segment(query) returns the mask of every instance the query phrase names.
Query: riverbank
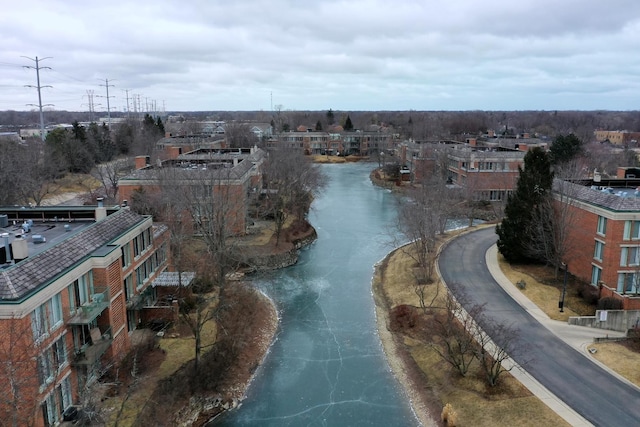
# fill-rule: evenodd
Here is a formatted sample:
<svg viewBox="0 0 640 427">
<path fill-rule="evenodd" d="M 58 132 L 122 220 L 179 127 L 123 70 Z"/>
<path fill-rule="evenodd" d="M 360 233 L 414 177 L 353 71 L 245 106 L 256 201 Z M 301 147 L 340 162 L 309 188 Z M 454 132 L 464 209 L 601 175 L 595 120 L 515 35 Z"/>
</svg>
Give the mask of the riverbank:
<svg viewBox="0 0 640 427">
<path fill-rule="evenodd" d="M 405 249 L 401 248 L 392 252 L 376 266 L 373 287 L 379 333 L 389 365 L 403 387 L 419 420 L 424 426 L 439 425 L 440 414 L 445 404 L 451 404 L 457 415 L 457 426 L 472 426 L 477 427 L 501 425 L 535 426 L 542 425 L 568 425 L 565 421 L 543 403 L 507 372 L 502 376 L 498 385 L 494 387 L 487 386 L 477 362 L 471 365 L 466 376 L 462 377 L 438 355 L 434 348 L 437 343 L 433 338 L 430 316 L 422 312 L 416 291 L 413 270 L 415 262 Z M 447 290 L 438 282 L 424 286 L 426 301 L 438 300 Z M 440 246 L 454 234 L 447 234 L 439 241 Z M 405 318 L 400 318 L 398 307 L 403 307 Z"/>
</svg>

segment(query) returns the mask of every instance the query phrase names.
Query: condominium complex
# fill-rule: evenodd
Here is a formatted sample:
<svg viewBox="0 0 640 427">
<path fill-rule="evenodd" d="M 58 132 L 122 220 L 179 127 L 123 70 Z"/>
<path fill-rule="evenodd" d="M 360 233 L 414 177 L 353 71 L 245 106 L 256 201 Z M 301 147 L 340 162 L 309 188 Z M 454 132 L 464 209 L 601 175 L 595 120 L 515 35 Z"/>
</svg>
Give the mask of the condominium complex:
<svg viewBox="0 0 640 427">
<path fill-rule="evenodd" d="M 143 319 L 141 299 L 144 295 L 153 300 L 153 282 L 168 267 L 167 228 L 153 223 L 151 217 L 137 214 L 125 207 L 105 207 L 97 206 L 63 207 L 18 207 L 0 208 L 1 247 L 0 252 L 0 393 L 0 417 L 10 425 L 50 426 L 63 420 L 64 411 L 79 403 L 85 390 L 103 371 L 110 361 L 119 361 L 131 348 L 131 336 Z"/>
</svg>

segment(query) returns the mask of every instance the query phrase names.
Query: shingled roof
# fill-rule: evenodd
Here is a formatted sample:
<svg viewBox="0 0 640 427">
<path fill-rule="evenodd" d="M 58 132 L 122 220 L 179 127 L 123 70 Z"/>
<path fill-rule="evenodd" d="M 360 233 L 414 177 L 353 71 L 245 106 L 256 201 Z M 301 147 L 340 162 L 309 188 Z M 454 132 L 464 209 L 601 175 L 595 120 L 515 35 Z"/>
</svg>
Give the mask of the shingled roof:
<svg viewBox="0 0 640 427">
<path fill-rule="evenodd" d="M 626 197 L 619 195 L 606 192 L 586 186 L 556 179 L 554 182 L 554 190 L 563 192 L 565 195 L 584 202 L 610 210 L 618 212 L 636 212 L 640 213 L 640 197 L 630 196 L 632 197 Z M 629 194 L 632 190 L 625 189 Z"/>
<path fill-rule="evenodd" d="M 49 249 L 42 252 L 0 272 L 0 300 L 20 300 L 36 290 L 45 286 L 57 277 L 101 247 L 108 244 L 135 225 L 145 220 L 146 218 L 127 209 L 121 209 L 75 234 Z"/>
</svg>

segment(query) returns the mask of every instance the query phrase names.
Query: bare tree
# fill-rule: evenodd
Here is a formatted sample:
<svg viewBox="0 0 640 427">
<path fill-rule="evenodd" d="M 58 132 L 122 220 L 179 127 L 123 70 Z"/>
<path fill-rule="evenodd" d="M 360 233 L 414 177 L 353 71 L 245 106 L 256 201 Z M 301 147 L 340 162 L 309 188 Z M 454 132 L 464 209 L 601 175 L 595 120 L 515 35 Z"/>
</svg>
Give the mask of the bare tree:
<svg viewBox="0 0 640 427">
<path fill-rule="evenodd" d="M 269 152 L 269 156 L 265 165 L 264 173 L 266 190 L 265 197 L 269 212 L 274 217 L 275 225 L 276 246 L 279 243 L 283 227 L 290 215 L 294 215 L 298 221 L 304 220 L 313 199 L 315 193 L 319 192 L 326 184 L 326 179 L 316 164 L 313 163 L 298 150 L 274 149 Z"/>
<path fill-rule="evenodd" d="M 447 190 L 444 182 L 437 177 L 433 177 L 429 183 L 413 188 L 409 193 L 410 198 L 402 199 L 398 217 L 398 229 L 410 242 L 408 254 L 417 262 L 419 270 L 417 277 L 418 282 L 425 283 L 431 283 L 433 274 L 433 262 L 436 252 L 437 236 L 445 231 L 446 223 L 450 216 L 450 208 L 447 198 Z"/>
<path fill-rule="evenodd" d="M 512 325 L 497 322 L 485 321 L 483 324 L 485 329 L 490 331 L 490 335 L 482 329 L 478 328 L 475 331 L 475 338 L 478 344 L 476 348 L 476 356 L 479 361 L 487 383 L 492 387 L 497 385 L 500 375 L 511 370 L 514 365 L 506 366 L 505 362 L 518 351 L 523 351 L 523 348 L 518 344 L 517 339 L 519 335 L 519 330 Z"/>
<path fill-rule="evenodd" d="M 128 174 L 132 171 L 134 166 L 132 158 L 121 158 L 98 165 L 92 170 L 91 175 L 101 183 L 105 195 L 108 201 L 112 202 L 116 200 L 119 187 L 119 183 L 120 179 Z"/>
<path fill-rule="evenodd" d="M 62 168 L 57 163 L 55 157 L 51 155 L 51 148 L 38 141 L 31 141 L 25 145 L 17 144 L 9 151 L 10 161 L 14 165 L 8 165 L 6 170 L 10 173 L 16 173 L 15 177 L 17 181 L 14 185 L 5 187 L 9 191 L 13 191 L 17 197 L 17 202 L 22 203 L 32 203 L 37 206 L 41 205 L 46 196 L 53 193 L 61 187 L 55 180 L 61 172 Z M 12 169 L 17 169 L 12 172 Z"/>
<path fill-rule="evenodd" d="M 449 291 L 444 298 L 444 305 L 442 313 L 434 313 L 434 327 L 432 331 L 439 339 L 432 344 L 432 348 L 439 354 L 441 358 L 455 368 L 461 376 L 465 376 L 471 364 L 478 354 L 478 343 L 476 339 L 478 332 L 474 317 L 482 313 L 484 306 L 473 306 L 468 312 Z"/>
<path fill-rule="evenodd" d="M 560 177 L 555 179 L 553 185 L 553 191 L 548 194 L 534 210 L 529 235 L 527 250 L 533 258 L 545 260 L 549 264 L 553 266 L 557 277 L 563 264 L 568 264 L 576 243 L 570 236 L 570 232 L 576 227 L 578 221 L 576 204 L 576 194 L 580 187 L 570 181 L 579 176 L 574 163 L 557 172 Z"/>
<path fill-rule="evenodd" d="M 38 403 L 35 397 L 38 390 L 38 376 L 32 374 L 36 368 L 36 360 L 37 352 L 33 342 L 30 322 L 25 322 L 15 318 L 7 322 L 8 326 L 4 329 L 0 343 L 0 393 L 0 424 L 15 427 L 26 425 L 33 426 L 35 421 Z"/>
<path fill-rule="evenodd" d="M 217 319 L 223 306 L 220 301 L 219 294 L 221 287 L 214 288 L 214 284 L 210 279 L 205 276 L 201 276 L 196 283 L 192 285 L 194 288 L 194 296 L 191 302 L 183 301 L 181 305 L 180 314 L 181 319 L 189 328 L 194 337 L 194 376 L 198 375 L 202 352 L 205 348 L 213 345 L 215 343 L 203 343 L 203 335 L 205 326 L 210 322 Z"/>
<path fill-rule="evenodd" d="M 225 137 L 230 148 L 250 148 L 259 143 L 257 136 L 252 132 L 249 124 L 240 122 L 233 122 L 225 124 Z"/>
</svg>

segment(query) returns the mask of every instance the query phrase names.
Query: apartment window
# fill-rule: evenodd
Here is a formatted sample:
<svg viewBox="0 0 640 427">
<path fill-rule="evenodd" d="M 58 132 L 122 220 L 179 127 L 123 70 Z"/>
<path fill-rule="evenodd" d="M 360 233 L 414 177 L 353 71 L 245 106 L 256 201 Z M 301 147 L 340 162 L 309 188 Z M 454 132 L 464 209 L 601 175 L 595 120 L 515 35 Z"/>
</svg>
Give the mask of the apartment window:
<svg viewBox="0 0 640 427">
<path fill-rule="evenodd" d="M 593 265 L 592 268 L 591 283 L 592 285 L 596 285 L 600 282 L 601 278 L 602 270 L 600 267 Z"/>
<path fill-rule="evenodd" d="M 59 293 L 45 303 L 36 308 L 31 314 L 31 324 L 34 341 L 39 342 L 47 336 L 49 332 L 59 327 L 62 323 L 63 315 L 60 295 Z"/>
<path fill-rule="evenodd" d="M 640 265 L 640 247 L 621 247 L 621 253 L 620 266 L 636 266 Z"/>
<path fill-rule="evenodd" d="M 638 293 L 640 286 L 640 272 L 627 272 L 623 273 L 619 273 L 618 276 L 617 291 L 621 293 Z"/>
<path fill-rule="evenodd" d="M 130 273 L 123 281 L 125 293 L 126 301 L 128 301 L 135 296 L 135 292 L 134 288 L 133 277 Z"/>
<path fill-rule="evenodd" d="M 89 271 L 77 279 L 68 286 L 70 313 L 73 315 L 79 307 L 90 302 L 91 295 L 94 293 L 93 280 L 93 272 Z"/>
<path fill-rule="evenodd" d="M 155 264 L 156 266 L 160 266 L 165 263 L 167 259 L 166 256 L 166 243 L 164 243 L 156 250 L 155 255 L 156 259 Z"/>
<path fill-rule="evenodd" d="M 41 388 L 43 388 L 54 380 L 57 373 L 67 362 L 67 356 L 64 336 L 56 341 L 49 347 L 39 355 L 37 357 L 38 378 Z"/>
<path fill-rule="evenodd" d="M 635 240 L 640 239 L 640 221 L 625 221 L 624 230 L 624 240 Z"/>
<path fill-rule="evenodd" d="M 122 256 L 122 267 L 125 268 L 131 265 L 132 261 L 131 254 L 131 246 L 130 242 L 125 243 L 121 248 Z"/>
<path fill-rule="evenodd" d="M 143 263 L 136 269 L 136 273 L 137 287 L 140 288 L 148 279 L 152 274 L 155 269 L 155 259 L 152 255 Z"/>
<path fill-rule="evenodd" d="M 596 240 L 595 243 L 594 258 L 597 260 L 602 261 L 603 254 L 604 250 L 604 243 L 600 241 Z"/>
<path fill-rule="evenodd" d="M 501 201 L 506 199 L 506 194 L 507 194 L 505 190 L 491 190 L 489 193 L 489 200 L 492 201 Z"/>
<path fill-rule="evenodd" d="M 607 218 L 606 218 L 602 216 L 598 216 L 597 229 L 597 233 L 601 235 L 606 235 Z"/>
<path fill-rule="evenodd" d="M 152 240 L 151 227 L 149 227 L 133 239 L 134 249 L 134 256 L 137 257 L 143 253 L 151 246 Z"/>
</svg>

